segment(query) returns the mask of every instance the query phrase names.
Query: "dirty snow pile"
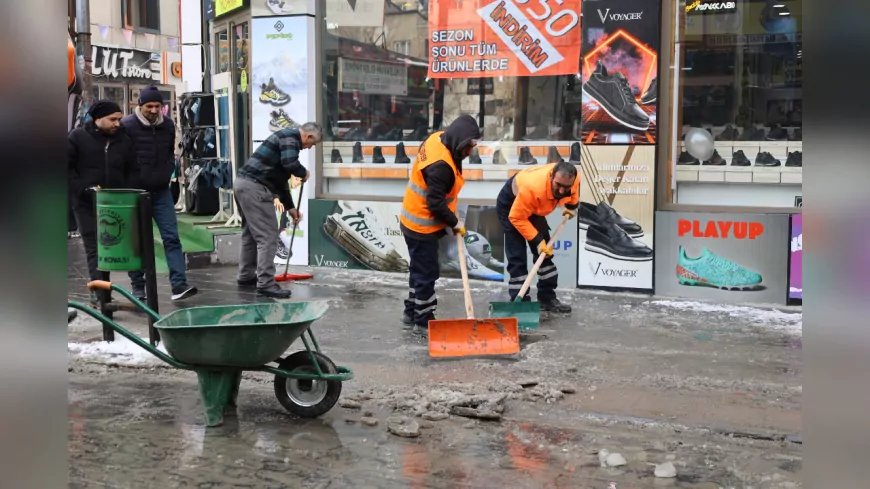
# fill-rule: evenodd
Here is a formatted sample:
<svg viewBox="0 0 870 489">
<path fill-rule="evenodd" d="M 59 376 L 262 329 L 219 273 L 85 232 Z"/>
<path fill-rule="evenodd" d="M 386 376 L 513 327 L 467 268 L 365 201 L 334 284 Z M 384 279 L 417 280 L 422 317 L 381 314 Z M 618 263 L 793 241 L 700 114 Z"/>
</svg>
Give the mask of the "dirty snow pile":
<svg viewBox="0 0 870 489">
<path fill-rule="evenodd" d="M 131 341 L 121 336 L 116 336 L 115 342 L 107 342 L 103 341 L 86 343 L 68 342 L 68 351 L 71 357 L 85 360 L 94 363 L 110 365 L 133 366 L 153 366 L 162 365 L 162 362 L 153 355 Z M 166 353 L 165 348 L 161 342 L 157 349 Z"/>
<path fill-rule="evenodd" d="M 773 329 L 798 334 L 802 333 L 802 313 L 789 313 L 773 309 L 772 310 L 750 307 L 689 301 L 656 300 L 648 303 L 654 305 L 669 308 L 700 313 L 725 314 L 732 318 Z"/>
<path fill-rule="evenodd" d="M 420 385 L 404 389 L 389 389 L 371 388 L 345 397 L 356 404 L 355 407 L 369 401 L 381 407 L 430 420 L 438 420 L 446 418 L 451 415 L 488 420 L 500 420 L 505 408 L 504 402 L 508 399 L 517 399 L 535 402 L 541 400 L 547 403 L 552 403 L 564 398 L 565 394 L 575 393 L 574 387 L 531 379 L 516 382 L 497 380 L 487 383 L 469 383 L 455 382 Z"/>
</svg>

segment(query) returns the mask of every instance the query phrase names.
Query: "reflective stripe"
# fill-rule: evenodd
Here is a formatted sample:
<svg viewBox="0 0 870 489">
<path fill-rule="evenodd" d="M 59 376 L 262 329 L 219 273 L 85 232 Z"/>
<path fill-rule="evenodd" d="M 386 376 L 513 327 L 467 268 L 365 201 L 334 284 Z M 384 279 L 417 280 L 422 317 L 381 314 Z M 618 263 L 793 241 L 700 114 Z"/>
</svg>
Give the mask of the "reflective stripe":
<svg viewBox="0 0 870 489">
<path fill-rule="evenodd" d="M 558 272 L 557 270 L 553 270 L 552 272 L 545 274 L 543 274 L 539 275 L 539 280 L 545 280 L 554 277 L 558 276 Z"/>
<path fill-rule="evenodd" d="M 525 281 L 528 276 L 529 275 L 525 275 L 517 277 L 512 277 L 508 280 L 511 282 L 517 282 L 521 283 Z"/>
<path fill-rule="evenodd" d="M 548 265 L 550 266 L 545 266 L 540 268 L 539 271 L 539 273 L 546 273 L 557 268 L 556 267 L 555 265 Z"/>
<path fill-rule="evenodd" d="M 424 305 L 429 304 L 435 301 L 437 297 L 433 295 L 430 299 L 426 300 L 414 299 L 415 304 L 420 305 Z"/>
<path fill-rule="evenodd" d="M 433 311 L 436 309 L 437 305 L 433 305 L 422 309 L 415 309 L 415 314 L 419 315 L 421 316 Z"/>
<path fill-rule="evenodd" d="M 512 191 L 515 198 L 518 194 L 518 188 L 515 177 L 514 176 L 511 180 L 511 185 Z"/>
<path fill-rule="evenodd" d="M 508 289 L 511 290 L 518 290 L 522 289 L 522 284 L 509 284 Z"/>
<path fill-rule="evenodd" d="M 434 220 L 427 219 L 421 218 L 412 214 L 403 207 L 401 212 L 403 217 L 409 221 L 420 226 L 437 226 L 444 227 L 440 223 Z"/>
<path fill-rule="evenodd" d="M 411 191 L 419 196 L 424 198 L 428 195 L 428 191 L 422 188 L 414 183 L 409 181 L 408 187 Z M 447 203 L 451 203 L 457 199 L 454 197 L 446 197 L 445 200 Z"/>
</svg>

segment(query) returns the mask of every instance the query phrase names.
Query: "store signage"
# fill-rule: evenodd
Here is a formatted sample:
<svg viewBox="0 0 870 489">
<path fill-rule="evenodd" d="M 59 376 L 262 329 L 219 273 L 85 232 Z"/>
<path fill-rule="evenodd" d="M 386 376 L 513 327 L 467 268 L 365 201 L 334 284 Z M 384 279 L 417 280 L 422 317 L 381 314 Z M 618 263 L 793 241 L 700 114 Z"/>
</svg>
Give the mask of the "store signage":
<svg viewBox="0 0 870 489">
<path fill-rule="evenodd" d="M 789 258 L 784 245 L 789 239 L 789 216 L 785 214 L 737 214 L 656 212 L 655 273 L 655 294 L 728 302 L 783 303 L 787 295 Z"/>
<path fill-rule="evenodd" d="M 631 13 L 611 13 L 611 9 L 609 8 L 602 11 L 601 9 L 597 9 L 597 11 L 602 23 L 606 23 L 608 20 L 616 22 L 620 22 L 634 20 L 641 20 L 643 15 L 643 11 Z"/>
<path fill-rule="evenodd" d="M 433 78 L 468 78 L 484 76 L 544 76 L 576 74 L 579 70 L 580 28 L 580 0 L 564 0 L 557 4 L 548 4 L 546 0 L 533 0 L 523 3 L 501 0 L 470 2 L 451 0 L 430 0 L 428 20 L 429 30 L 428 77 Z"/>
<path fill-rule="evenodd" d="M 92 62 L 92 76 L 100 77 L 105 81 L 142 81 L 149 82 L 153 81 L 160 82 L 162 78 L 160 53 L 130 49 L 93 45 L 91 54 Z"/>
<path fill-rule="evenodd" d="M 175 62 L 171 63 L 170 68 L 171 72 L 174 77 L 181 78 L 182 76 L 182 66 L 181 62 Z"/>
<path fill-rule="evenodd" d="M 344 58 L 339 58 L 339 92 L 357 92 L 367 94 L 394 95 L 407 96 L 407 66 L 402 64 L 384 63 Z"/>
<path fill-rule="evenodd" d="M 802 300 L 802 215 L 791 215 L 791 222 L 790 256 L 789 277 L 789 299 L 798 299 Z"/>
<path fill-rule="evenodd" d="M 247 0 L 215 0 L 215 16 L 218 17 L 234 11 L 244 7 Z"/>
<path fill-rule="evenodd" d="M 686 6 L 686 14 L 693 11 L 698 12 L 704 12 L 708 11 L 715 12 L 721 12 L 732 11 L 736 9 L 736 2 L 732 1 L 722 2 L 703 2 L 700 0 L 697 0 Z"/>
</svg>

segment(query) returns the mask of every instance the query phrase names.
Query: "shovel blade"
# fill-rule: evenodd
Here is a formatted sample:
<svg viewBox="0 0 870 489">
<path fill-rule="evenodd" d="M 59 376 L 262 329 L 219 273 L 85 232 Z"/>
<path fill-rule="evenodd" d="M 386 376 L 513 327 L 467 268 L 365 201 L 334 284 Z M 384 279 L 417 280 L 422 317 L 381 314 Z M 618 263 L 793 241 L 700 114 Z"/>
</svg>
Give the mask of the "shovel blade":
<svg viewBox="0 0 870 489">
<path fill-rule="evenodd" d="M 516 318 L 519 330 L 533 330 L 539 328 L 540 320 L 540 302 L 522 301 L 518 302 L 491 302 L 489 308 L 489 318 Z"/>
<path fill-rule="evenodd" d="M 313 274 L 296 274 L 287 273 L 287 274 L 275 275 L 275 281 L 278 282 L 291 281 L 309 279 L 313 278 Z"/>
<path fill-rule="evenodd" d="M 432 320 L 428 323 L 429 353 L 431 357 L 448 357 L 506 355 L 516 354 L 520 351 L 517 319 L 513 318 L 488 318 L 484 319 L 454 319 Z"/>
</svg>

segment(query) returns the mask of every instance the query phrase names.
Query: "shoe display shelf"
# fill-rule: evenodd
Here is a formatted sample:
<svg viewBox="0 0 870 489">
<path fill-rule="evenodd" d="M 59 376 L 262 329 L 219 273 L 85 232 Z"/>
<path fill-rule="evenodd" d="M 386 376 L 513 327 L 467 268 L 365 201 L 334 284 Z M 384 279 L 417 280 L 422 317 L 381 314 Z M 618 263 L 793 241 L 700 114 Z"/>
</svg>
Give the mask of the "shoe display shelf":
<svg viewBox="0 0 870 489">
<path fill-rule="evenodd" d="M 768 185 L 773 184 L 802 185 L 802 166 L 786 166 L 790 152 L 802 152 L 802 141 L 715 141 L 715 149 L 724 160 L 725 165 L 711 165 L 702 163 L 698 165 L 675 164 L 676 182 L 686 182 L 762 184 Z M 766 151 L 781 162 L 778 166 L 759 165 L 756 161 L 758 154 Z M 741 150 L 750 162 L 749 166 L 733 166 L 734 154 Z M 678 150 L 677 157 L 685 151 L 685 145 L 681 142 Z"/>
</svg>

